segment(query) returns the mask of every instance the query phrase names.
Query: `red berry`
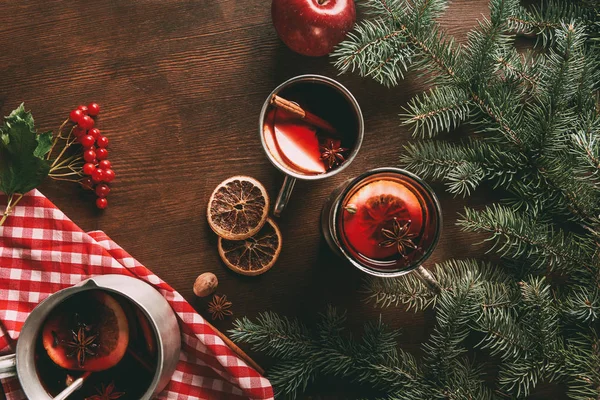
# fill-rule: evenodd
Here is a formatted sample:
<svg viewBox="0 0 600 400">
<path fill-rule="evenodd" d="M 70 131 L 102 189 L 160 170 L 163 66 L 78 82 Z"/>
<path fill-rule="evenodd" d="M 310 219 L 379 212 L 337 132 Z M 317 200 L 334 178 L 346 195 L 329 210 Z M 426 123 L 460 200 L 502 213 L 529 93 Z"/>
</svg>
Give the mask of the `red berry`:
<svg viewBox="0 0 600 400">
<path fill-rule="evenodd" d="M 87 163 L 95 163 L 96 159 L 96 152 L 93 150 L 85 150 L 83 154 L 83 158 L 86 162 Z"/>
<path fill-rule="evenodd" d="M 99 167 L 104 170 L 107 170 L 111 168 L 111 162 L 108 160 L 104 159 L 99 162 Z"/>
<path fill-rule="evenodd" d="M 105 182 L 109 183 L 114 180 L 115 176 L 115 174 L 113 170 L 112 169 L 108 169 L 104 171 L 103 177 Z"/>
<path fill-rule="evenodd" d="M 78 109 L 77 109 L 70 111 L 69 118 L 70 120 L 75 123 L 79 123 L 80 120 L 84 115 L 82 111 Z"/>
<path fill-rule="evenodd" d="M 108 150 L 104 148 L 98 148 L 96 151 L 96 158 L 99 160 L 105 160 L 108 156 Z"/>
<path fill-rule="evenodd" d="M 86 134 L 86 131 L 80 127 L 79 126 L 75 126 L 72 132 L 74 136 L 78 138 Z"/>
<path fill-rule="evenodd" d="M 96 204 L 97 208 L 101 209 L 105 209 L 108 205 L 108 203 L 107 199 L 103 197 L 100 197 L 96 199 Z"/>
<path fill-rule="evenodd" d="M 96 166 L 92 163 L 86 163 L 85 165 L 84 163 L 82 170 L 85 175 L 92 175 L 95 170 L 96 170 Z"/>
<path fill-rule="evenodd" d="M 91 178 L 89 177 L 85 177 L 87 178 L 83 178 L 80 182 L 80 184 L 84 189 L 88 190 L 92 190 L 93 188 L 93 182 Z"/>
<path fill-rule="evenodd" d="M 92 102 L 93 103 L 88 104 L 88 114 L 91 116 L 96 116 L 99 114 L 100 110 L 100 105 L 96 103 Z"/>
<path fill-rule="evenodd" d="M 93 128 L 88 131 L 88 134 L 94 137 L 94 139 L 97 139 L 100 135 L 100 130 L 96 128 Z"/>
<path fill-rule="evenodd" d="M 84 105 L 79 105 L 77 109 L 82 111 L 81 112 L 85 115 L 89 114 L 88 113 L 88 107 Z"/>
<path fill-rule="evenodd" d="M 79 137 L 79 139 L 78 139 L 80 143 L 84 148 L 88 148 L 94 145 L 95 140 L 94 139 L 91 135 L 86 135 Z"/>
<path fill-rule="evenodd" d="M 96 142 L 98 147 L 104 148 L 108 146 L 109 140 L 106 136 L 100 136 L 96 138 Z"/>
<path fill-rule="evenodd" d="M 96 168 L 95 168 L 91 175 L 93 181 L 96 183 L 102 182 L 104 179 L 104 172 L 102 169 Z"/>
<path fill-rule="evenodd" d="M 107 197 L 107 196 L 110 192 L 110 188 L 107 184 L 103 183 L 98 185 L 97 185 L 95 189 L 95 192 L 98 197 Z"/>
<path fill-rule="evenodd" d="M 94 127 L 94 120 L 88 115 L 84 115 L 79 119 L 78 124 L 78 125 L 84 129 L 88 130 Z"/>
</svg>

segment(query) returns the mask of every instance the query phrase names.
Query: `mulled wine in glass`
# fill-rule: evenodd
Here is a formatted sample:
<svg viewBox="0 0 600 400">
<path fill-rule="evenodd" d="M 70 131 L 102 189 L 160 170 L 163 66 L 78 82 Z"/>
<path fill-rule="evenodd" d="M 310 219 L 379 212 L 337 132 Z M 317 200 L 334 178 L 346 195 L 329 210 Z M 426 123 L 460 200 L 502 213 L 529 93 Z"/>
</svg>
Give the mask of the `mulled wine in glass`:
<svg viewBox="0 0 600 400">
<path fill-rule="evenodd" d="M 323 208 L 321 224 L 325 239 L 334 252 L 346 259 L 357 268 L 372 275 L 387 277 L 400 276 L 418 268 L 432 253 L 440 235 L 442 216 L 439 201 L 430 187 L 417 176 L 407 171 L 397 168 L 380 168 L 371 170 L 347 182 L 333 192 Z"/>
<path fill-rule="evenodd" d="M 90 290 L 75 294 L 58 306 L 46 319 L 36 341 L 35 360 L 38 377 L 49 395 L 55 397 L 75 380 L 83 375 L 88 374 L 81 388 L 68 397 L 74 400 L 96 400 L 105 399 L 136 400 L 142 397 L 155 377 L 157 362 L 157 336 L 144 312 L 125 297 L 115 293 L 98 290 Z"/>
</svg>

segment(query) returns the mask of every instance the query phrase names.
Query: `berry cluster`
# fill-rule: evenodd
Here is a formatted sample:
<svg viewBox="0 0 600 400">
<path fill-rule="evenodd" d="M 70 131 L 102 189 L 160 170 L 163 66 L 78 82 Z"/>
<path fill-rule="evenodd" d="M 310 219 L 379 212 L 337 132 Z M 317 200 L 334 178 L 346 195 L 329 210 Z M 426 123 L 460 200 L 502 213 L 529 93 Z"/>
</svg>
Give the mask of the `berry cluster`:
<svg viewBox="0 0 600 400">
<path fill-rule="evenodd" d="M 72 131 L 78 143 L 82 144 L 83 150 L 83 157 L 84 163 L 82 169 L 82 173 L 86 176 L 79 182 L 85 189 L 94 190 L 97 196 L 96 206 L 102 210 L 108 206 L 107 196 L 110 192 L 110 188 L 108 184 L 114 180 L 115 174 L 108 159 L 108 152 L 107 148 L 109 141 L 107 137 L 102 135 L 99 129 L 94 127 L 95 123 L 94 117 L 98 115 L 100 111 L 100 106 L 96 103 L 91 103 L 87 106 L 81 105 L 76 109 L 72 110 L 69 115 L 69 120 L 76 124 Z"/>
</svg>

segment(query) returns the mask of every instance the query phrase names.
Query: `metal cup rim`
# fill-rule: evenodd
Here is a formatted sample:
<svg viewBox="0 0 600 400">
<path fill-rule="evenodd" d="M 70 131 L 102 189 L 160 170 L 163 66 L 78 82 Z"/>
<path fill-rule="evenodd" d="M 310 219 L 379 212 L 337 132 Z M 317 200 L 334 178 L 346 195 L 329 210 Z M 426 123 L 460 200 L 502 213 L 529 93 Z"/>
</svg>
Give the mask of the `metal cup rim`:
<svg viewBox="0 0 600 400">
<path fill-rule="evenodd" d="M 347 88 L 339 82 L 326 76 L 314 74 L 303 74 L 291 78 L 278 85 L 267 97 L 262 107 L 259 118 L 259 131 L 262 148 L 273 166 L 283 173 L 296 179 L 308 181 L 314 181 L 327 178 L 338 174 L 350 165 L 356 156 L 362 144 L 364 133 L 364 118 L 360 107 L 357 100 Z M 325 173 L 316 175 L 306 175 L 294 172 L 277 162 L 267 148 L 264 138 L 263 126 L 266 113 L 270 105 L 270 100 L 272 96 L 278 93 L 283 89 L 297 82 L 303 81 L 308 81 L 319 82 L 330 86 L 339 91 L 346 99 L 354 109 L 357 118 L 358 126 L 357 139 L 351 154 L 341 166 Z"/>
</svg>

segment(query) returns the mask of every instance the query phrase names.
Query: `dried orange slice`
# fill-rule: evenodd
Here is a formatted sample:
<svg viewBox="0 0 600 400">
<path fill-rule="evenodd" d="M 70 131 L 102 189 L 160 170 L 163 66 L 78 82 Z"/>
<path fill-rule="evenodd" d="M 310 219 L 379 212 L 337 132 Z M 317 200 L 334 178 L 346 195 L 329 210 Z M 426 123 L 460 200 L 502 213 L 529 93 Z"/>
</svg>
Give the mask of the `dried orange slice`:
<svg viewBox="0 0 600 400">
<path fill-rule="evenodd" d="M 219 236 L 229 240 L 240 240 L 251 237 L 260 231 L 267 219 L 270 201 L 266 190 L 262 184 L 253 178 L 245 176 L 233 176 L 219 184 L 210 197 L 207 210 L 208 223 L 213 231 Z"/>
<path fill-rule="evenodd" d="M 261 230 L 255 236 L 242 240 L 227 240 L 220 237 L 218 241 L 218 247 L 219 253 L 223 261 L 229 268 L 238 273 L 245 275 L 259 275 L 269 270 L 278 259 L 282 245 L 282 237 L 279 228 L 275 222 L 269 218 Z"/>
</svg>

